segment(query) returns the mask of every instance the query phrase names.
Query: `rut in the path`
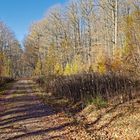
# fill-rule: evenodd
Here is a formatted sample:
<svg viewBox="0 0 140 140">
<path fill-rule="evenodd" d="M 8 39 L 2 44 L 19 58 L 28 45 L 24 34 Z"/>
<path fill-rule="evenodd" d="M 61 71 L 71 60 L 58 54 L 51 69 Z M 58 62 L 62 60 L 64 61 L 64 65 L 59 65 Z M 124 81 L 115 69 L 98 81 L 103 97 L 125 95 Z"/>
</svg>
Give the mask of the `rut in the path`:
<svg viewBox="0 0 140 140">
<path fill-rule="evenodd" d="M 59 139 L 61 140 L 74 139 L 68 135 L 72 131 L 76 134 L 76 129 L 72 130 L 68 131 L 68 129 L 72 127 L 73 124 L 71 123 L 67 117 L 61 113 L 55 113 L 52 108 L 46 105 L 39 101 L 38 97 L 36 95 L 38 91 L 33 90 L 33 87 L 35 90 L 35 84 L 31 81 L 27 80 L 23 80 L 18 82 L 13 86 L 13 89 L 9 91 L 4 95 L 0 97 L 0 106 L 2 111 L 0 113 L 0 140 L 23 140 L 21 139 L 28 140 L 42 140 Z"/>
</svg>

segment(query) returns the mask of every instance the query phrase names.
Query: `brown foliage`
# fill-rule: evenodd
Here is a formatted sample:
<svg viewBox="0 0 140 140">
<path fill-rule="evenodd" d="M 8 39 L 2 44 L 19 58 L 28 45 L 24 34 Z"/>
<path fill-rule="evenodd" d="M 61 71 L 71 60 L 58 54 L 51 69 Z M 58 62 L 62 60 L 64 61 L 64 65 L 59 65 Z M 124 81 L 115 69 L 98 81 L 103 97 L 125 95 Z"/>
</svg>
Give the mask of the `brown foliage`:
<svg viewBox="0 0 140 140">
<path fill-rule="evenodd" d="M 107 100 L 116 96 L 123 96 L 124 100 L 133 98 L 132 97 L 132 91 L 140 84 L 137 84 L 131 79 L 125 76 L 112 74 L 107 74 L 101 75 L 96 73 L 93 73 L 89 74 L 82 74 L 67 76 L 59 76 L 57 77 L 53 76 L 46 78 L 38 79 L 37 81 L 40 85 L 44 85 L 47 90 L 48 94 L 49 92 L 56 96 L 59 96 L 68 98 L 74 101 L 75 102 L 79 101 L 83 101 L 83 102 L 88 99 L 93 98 L 99 97 L 99 96 L 106 100 Z"/>
</svg>

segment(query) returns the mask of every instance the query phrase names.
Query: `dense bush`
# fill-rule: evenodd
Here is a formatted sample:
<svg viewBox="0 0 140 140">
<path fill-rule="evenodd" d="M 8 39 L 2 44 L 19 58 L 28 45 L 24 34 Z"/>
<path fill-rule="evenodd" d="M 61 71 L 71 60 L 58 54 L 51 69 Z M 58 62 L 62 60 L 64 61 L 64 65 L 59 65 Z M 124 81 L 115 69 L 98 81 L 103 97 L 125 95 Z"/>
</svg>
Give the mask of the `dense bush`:
<svg viewBox="0 0 140 140">
<path fill-rule="evenodd" d="M 3 84 L 8 83 L 12 81 L 13 81 L 13 79 L 8 77 L 0 77 L 0 86 L 5 85 Z"/>
<path fill-rule="evenodd" d="M 52 94 L 56 96 L 65 97 L 73 100 L 74 102 L 79 101 L 84 101 L 87 99 L 92 98 L 101 97 L 106 100 L 108 100 L 116 96 L 121 96 L 126 99 L 131 99 L 132 97 L 132 92 L 137 88 L 135 87 L 139 85 L 137 81 L 137 83 L 125 76 L 112 74 L 101 75 L 96 73 L 93 73 L 89 74 L 80 74 L 68 76 L 60 76 L 54 77 L 56 76 L 51 76 L 43 78 L 37 79 L 37 82 L 41 85 L 43 85 L 47 92 L 51 92 Z"/>
</svg>

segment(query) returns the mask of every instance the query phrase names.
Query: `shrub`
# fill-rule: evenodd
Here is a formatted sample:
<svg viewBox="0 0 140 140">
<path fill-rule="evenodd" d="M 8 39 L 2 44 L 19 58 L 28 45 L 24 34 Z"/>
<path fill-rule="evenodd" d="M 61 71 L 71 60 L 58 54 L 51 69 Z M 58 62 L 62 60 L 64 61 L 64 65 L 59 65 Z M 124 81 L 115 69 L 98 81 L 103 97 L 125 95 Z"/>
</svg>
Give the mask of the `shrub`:
<svg viewBox="0 0 140 140">
<path fill-rule="evenodd" d="M 55 96 L 68 98 L 74 102 L 82 101 L 84 102 L 87 98 L 92 97 L 92 99 L 99 101 L 95 98 L 100 97 L 104 100 L 108 100 L 114 97 L 123 95 L 124 99 L 128 99 L 132 98 L 132 93 L 135 88 L 136 85 L 134 81 L 125 76 L 121 75 L 111 74 L 106 74 L 102 75 L 97 73 L 92 73 L 88 74 L 87 73 L 83 74 L 79 74 L 68 76 L 47 76 L 43 82 L 43 86 L 44 85 L 47 92 L 51 93 Z M 40 84 L 42 84 L 41 81 Z"/>
<path fill-rule="evenodd" d="M 92 104 L 96 106 L 97 108 L 98 109 L 103 108 L 107 106 L 107 101 L 105 101 L 102 97 L 98 96 L 94 98 L 89 98 L 87 102 L 89 103 L 87 104 Z"/>
</svg>

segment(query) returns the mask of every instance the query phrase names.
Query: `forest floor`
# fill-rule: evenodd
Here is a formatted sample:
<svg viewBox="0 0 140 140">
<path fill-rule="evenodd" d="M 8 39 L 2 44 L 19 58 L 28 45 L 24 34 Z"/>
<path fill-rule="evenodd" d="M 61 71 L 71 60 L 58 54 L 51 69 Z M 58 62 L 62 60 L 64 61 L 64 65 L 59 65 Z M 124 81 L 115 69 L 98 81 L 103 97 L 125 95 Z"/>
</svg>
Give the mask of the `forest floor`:
<svg viewBox="0 0 140 140">
<path fill-rule="evenodd" d="M 49 105 L 45 104 L 39 97 L 38 95 L 42 94 L 35 83 L 31 80 L 19 80 L 13 84 L 12 89 L 5 91 L 5 94 L 0 94 L 0 140 L 92 140 L 96 139 L 105 140 L 116 139 L 121 140 L 140 140 L 140 100 L 136 99 L 131 102 L 112 107 L 108 109 L 103 109 L 95 112 L 94 107 L 90 107 L 90 106 L 78 114 L 78 116 L 84 116 L 85 121 L 76 121 L 72 118 L 67 115 L 64 111 L 59 111 Z M 82 120 L 82 117 L 78 119 Z"/>
</svg>

